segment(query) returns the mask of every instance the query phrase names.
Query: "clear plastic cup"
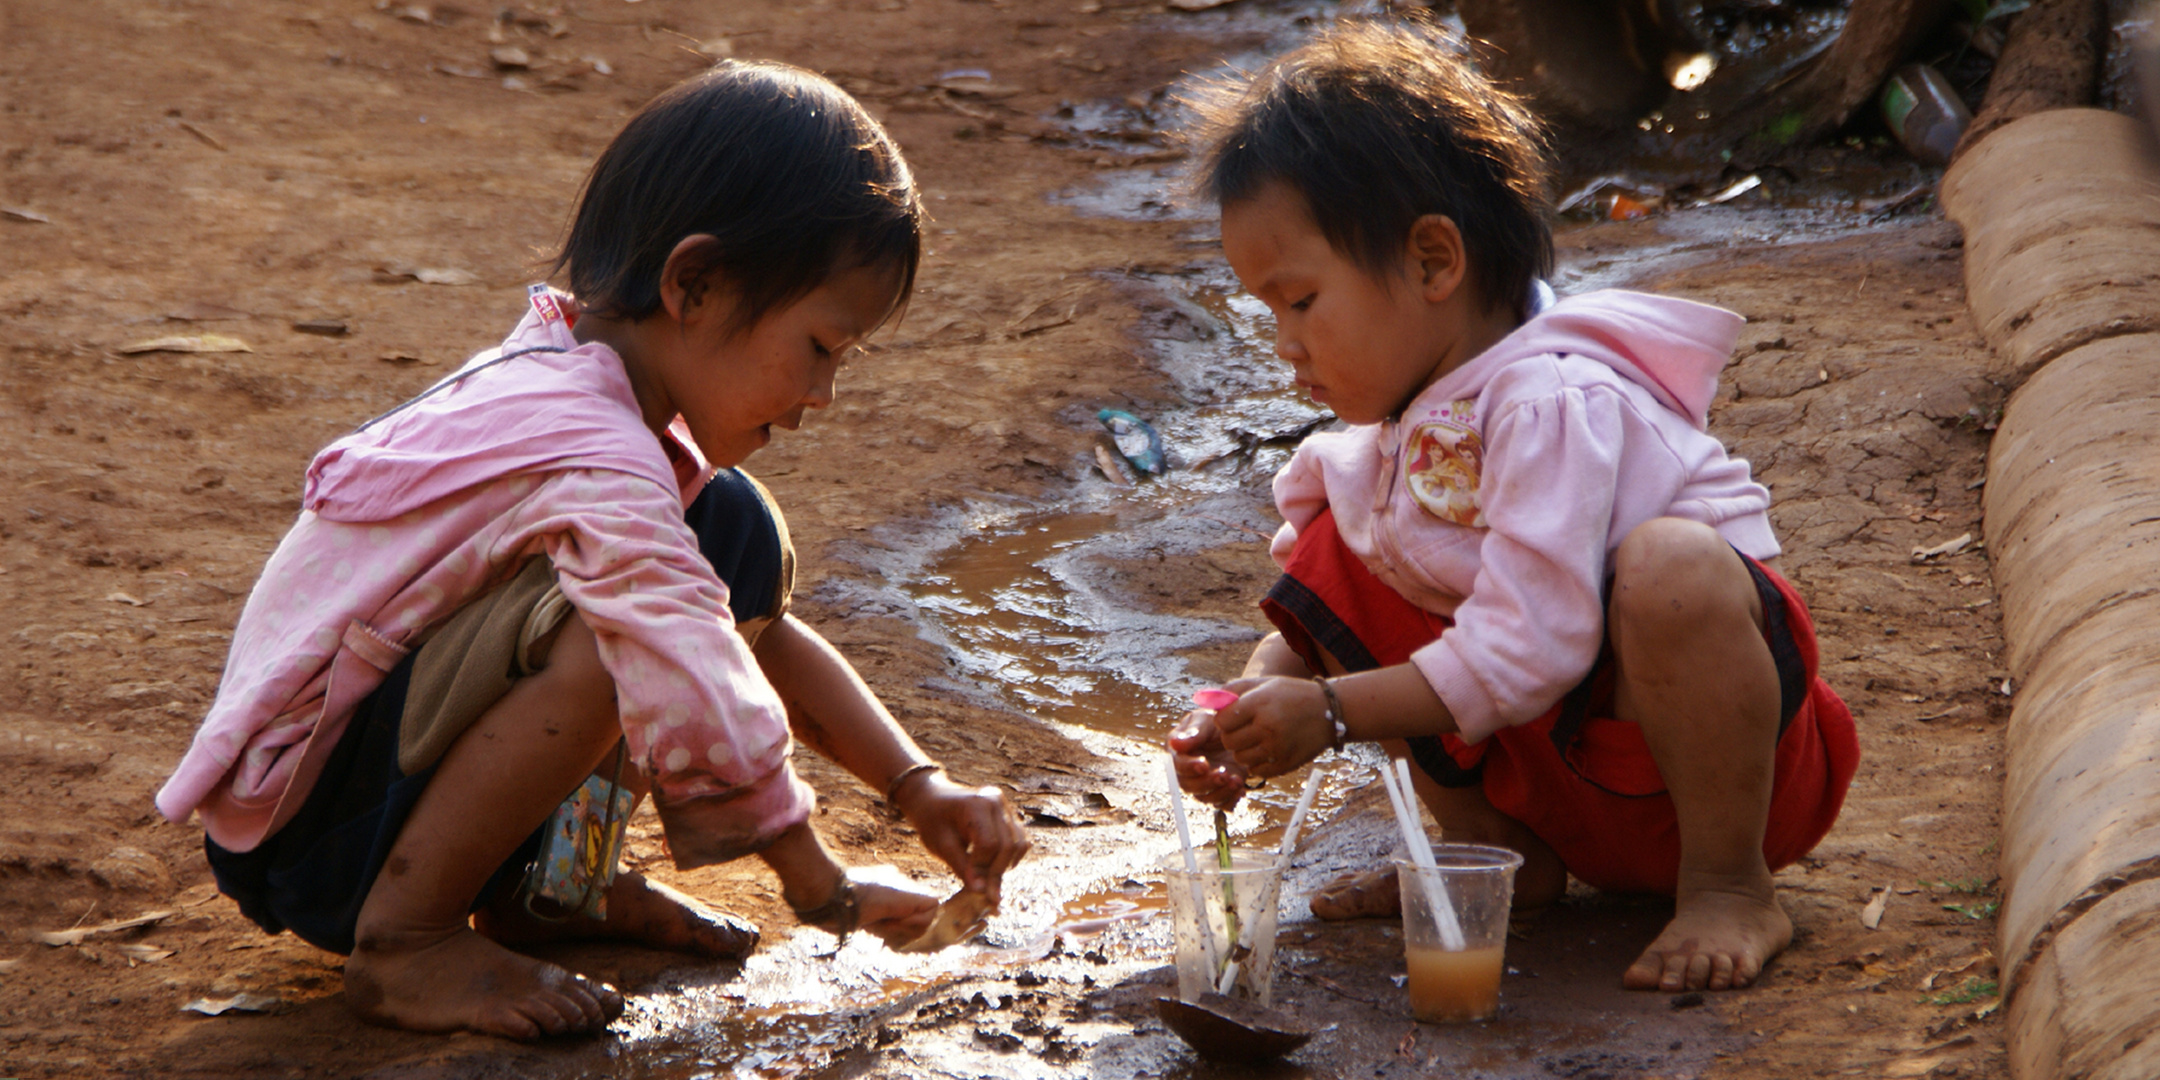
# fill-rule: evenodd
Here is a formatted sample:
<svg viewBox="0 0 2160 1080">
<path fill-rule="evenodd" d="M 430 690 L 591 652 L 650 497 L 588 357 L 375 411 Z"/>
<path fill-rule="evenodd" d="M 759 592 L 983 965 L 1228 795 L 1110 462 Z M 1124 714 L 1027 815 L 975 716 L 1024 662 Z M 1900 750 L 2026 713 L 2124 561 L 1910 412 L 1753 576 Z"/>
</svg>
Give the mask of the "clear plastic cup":
<svg viewBox="0 0 2160 1080">
<path fill-rule="evenodd" d="M 1394 860 L 1401 893 L 1409 997 L 1413 1014 L 1419 1022 L 1444 1023 L 1490 1020 L 1497 1013 L 1514 878 L 1523 856 L 1503 847 L 1433 842 L 1435 871 L 1421 871 L 1406 854 Z M 1445 937 L 1436 906 L 1443 894 L 1460 929 L 1461 941 L 1452 943 Z"/>
<path fill-rule="evenodd" d="M 1214 846 L 1205 844 L 1194 851 L 1200 867 L 1197 875 L 1187 872 L 1182 853 L 1174 852 L 1158 861 L 1167 889 L 1175 941 L 1175 958 L 1180 1000 L 1194 1002 L 1205 992 L 1222 992 L 1223 953 L 1239 965 L 1227 995 L 1267 1006 L 1272 1004 L 1273 962 L 1283 864 L 1275 852 L 1234 847 L 1231 869 L 1219 868 Z"/>
</svg>

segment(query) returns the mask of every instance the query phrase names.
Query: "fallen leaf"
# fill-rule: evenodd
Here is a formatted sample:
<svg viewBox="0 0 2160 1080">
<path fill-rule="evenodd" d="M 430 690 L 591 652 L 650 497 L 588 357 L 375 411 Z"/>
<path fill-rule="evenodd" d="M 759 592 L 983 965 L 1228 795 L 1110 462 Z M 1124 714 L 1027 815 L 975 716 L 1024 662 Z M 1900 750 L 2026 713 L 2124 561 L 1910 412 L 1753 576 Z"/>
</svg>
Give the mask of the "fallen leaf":
<svg viewBox="0 0 2160 1080">
<path fill-rule="evenodd" d="M 342 336 L 349 332 L 348 324 L 342 320 L 325 319 L 295 321 L 290 326 L 295 332 L 332 337 Z"/>
<path fill-rule="evenodd" d="M 1939 979 L 1954 978 L 1967 973 L 1977 966 L 1991 959 L 1990 954 L 1983 952 L 1952 965 L 1932 972 L 1921 980 L 1919 987 L 1922 991 L 1932 990 Z"/>
<path fill-rule="evenodd" d="M 476 79 L 490 78 L 489 72 L 476 66 L 457 64 L 446 62 L 439 62 L 432 67 L 439 73 L 456 77 Z"/>
<path fill-rule="evenodd" d="M 121 603 L 136 607 L 147 606 L 154 601 L 146 601 L 135 597 L 123 591 L 116 590 L 107 594 L 103 599 L 108 602 Z"/>
<path fill-rule="evenodd" d="M 194 1012 L 204 1016 L 218 1016 L 228 1012 L 265 1013 L 280 1005 L 280 1000 L 274 996 L 249 993 L 239 993 L 227 998 L 199 998 L 182 1006 L 182 1011 Z"/>
<path fill-rule="evenodd" d="M 133 964 L 138 962 L 145 963 L 156 962 L 175 955 L 173 950 L 144 943 L 130 943 L 118 946 L 117 950 Z"/>
<path fill-rule="evenodd" d="M 195 907 L 217 898 L 220 894 L 215 882 L 204 882 L 183 891 L 175 900 L 179 907 L 184 908 Z"/>
<path fill-rule="evenodd" d="M 33 940 L 55 947 L 79 944 L 90 937 L 153 924 L 165 920 L 176 913 L 171 910 L 161 910 L 132 918 L 103 924 L 98 926 L 35 934 Z"/>
<path fill-rule="evenodd" d="M 177 335 L 144 340 L 119 347 L 115 351 L 123 355 L 133 355 L 152 352 L 204 353 L 252 352 L 251 347 L 241 339 L 219 334 Z"/>
<path fill-rule="evenodd" d="M 14 959 L 0 960 L 0 974 L 5 974 L 10 973 L 20 967 L 23 962 L 20 958 Z"/>
<path fill-rule="evenodd" d="M 1878 929 L 1885 911 L 1892 887 L 1887 885 L 1873 897 L 1864 908 L 1860 916 L 1860 920 L 1863 926 L 1870 930 Z"/>
<path fill-rule="evenodd" d="M 986 894 L 973 891 L 962 891 L 945 900 L 940 906 L 929 927 L 919 937 L 892 949 L 901 953 L 921 953 L 936 952 L 973 936 L 983 928 L 987 915 L 995 909 Z"/>
<path fill-rule="evenodd" d="M 401 351 L 391 351 L 380 354 L 378 360 L 400 366 L 430 363 L 426 359 L 419 355 L 413 353 Z"/>
<path fill-rule="evenodd" d="M 614 68 L 608 61 L 601 57 L 593 55 L 581 56 L 582 62 L 588 64 L 595 73 L 604 76 L 611 76 L 614 72 Z"/>
<path fill-rule="evenodd" d="M 1928 547 L 1917 547 L 1912 549 L 1911 556 L 1912 562 L 1919 563 L 1941 556 L 1952 556 L 1960 553 L 1973 544 L 1973 535 L 1969 531 L 1953 539 Z"/>
<path fill-rule="evenodd" d="M 513 45 L 505 45 L 490 50 L 489 57 L 499 70 L 523 70 L 530 67 L 531 59 L 528 53 L 521 48 Z"/>
<path fill-rule="evenodd" d="M 245 320 L 252 317 L 250 313 L 219 304 L 203 302 L 192 302 L 164 314 L 164 318 L 171 321 L 196 322 Z"/>
<path fill-rule="evenodd" d="M 475 284 L 480 280 L 476 274 L 462 269 L 450 268 L 378 267 L 373 270 L 374 281 L 381 284 L 395 284 L 410 280 L 428 284 L 459 286 Z"/>
<path fill-rule="evenodd" d="M 1923 1077 L 1932 1073 L 1947 1058 L 1939 1056 L 1909 1058 L 1887 1065 L 1882 1075 L 1891 1078 L 1908 1078 Z"/>
<path fill-rule="evenodd" d="M 46 215 L 23 208 L 13 207 L 0 207 L 0 217 L 30 223 L 50 223 L 51 219 Z"/>
<path fill-rule="evenodd" d="M 469 271 L 453 268 L 423 268 L 414 272 L 412 276 L 421 283 L 448 286 L 461 286 L 475 284 L 480 280 L 477 275 Z"/>
<path fill-rule="evenodd" d="M 433 13 L 426 5 L 406 5 L 397 11 L 398 18 L 407 21 L 423 24 L 431 24 L 433 20 Z"/>
</svg>

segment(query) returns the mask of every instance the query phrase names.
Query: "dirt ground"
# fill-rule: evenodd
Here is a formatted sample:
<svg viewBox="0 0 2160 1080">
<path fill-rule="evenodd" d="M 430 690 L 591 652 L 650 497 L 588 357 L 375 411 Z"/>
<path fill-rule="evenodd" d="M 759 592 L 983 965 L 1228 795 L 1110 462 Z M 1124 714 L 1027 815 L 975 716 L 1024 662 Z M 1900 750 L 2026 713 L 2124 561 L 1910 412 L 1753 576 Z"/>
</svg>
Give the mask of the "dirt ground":
<svg viewBox="0 0 2160 1080">
<path fill-rule="evenodd" d="M 875 531 L 978 499 L 1056 499 L 1089 474 L 1096 407 L 1159 403 L 1171 394 L 1138 333 L 1154 313 L 1118 276 L 1220 259 L 1181 223 L 1084 218 L 1045 198 L 1134 160 L 1064 139 L 1047 121 L 1063 102 L 1126 101 L 1258 38 L 1183 33 L 1185 15 L 1120 0 L 811 0 L 805 3 L 587 0 L 508 7 L 362 0 L 14 0 L 0 14 L 0 599 L 10 613 L 0 717 L 0 1074 L 15 1076 L 649 1075 L 609 1050 L 419 1036 L 359 1026 L 341 1008 L 338 958 L 256 931 L 210 888 L 197 829 L 159 820 L 150 802 L 212 696 L 232 626 L 256 571 L 294 514 L 302 466 L 319 445 L 418 390 L 508 329 L 593 155 L 636 106 L 720 54 L 784 59 L 828 73 L 887 121 L 915 167 L 937 217 L 917 298 L 904 324 L 844 374 L 839 403 L 751 461 L 783 501 L 805 560 L 801 613 L 824 628 L 924 744 L 961 776 L 1041 798 L 1104 789 L 1132 772 L 1083 741 L 952 689 L 946 658 L 903 613 L 855 610 L 833 583 L 874 573 Z M 1757 988 L 1708 1003 L 1723 1046 L 1701 1076 L 2006 1076 L 1992 1004 L 1996 811 L 2007 684 L 1984 552 L 1973 546 L 1917 564 L 1911 552 L 1977 530 L 1983 455 L 2001 400 L 1963 306 L 1957 232 L 1926 208 L 1853 235 L 1797 241 L 1741 212 L 1690 218 L 1698 259 L 1640 284 L 1732 307 L 1752 319 L 1712 424 L 1774 489 L 1787 571 L 1813 602 L 1828 677 L 1856 707 L 1866 756 L 1842 822 L 1812 858 L 1780 875 L 1800 937 Z M 1271 570 L 1253 537 L 1228 531 L 1210 560 L 1133 567 L 1133 603 L 1223 615 L 1252 625 Z M 805 754 L 805 773 L 826 795 L 820 825 L 849 859 L 930 868 L 868 792 Z M 836 1058 L 835 1075 L 908 1075 L 907 1032 L 982 1027 L 969 984 L 935 995 Z M 674 875 L 645 827 L 632 861 L 771 928 L 789 924 L 772 879 L 753 864 Z M 1655 219 L 1572 230 L 1562 241 L 1576 265 L 1620 264 L 1673 236 Z M 1591 1062 L 1538 1058 L 1549 1076 L 1675 1076 L 1655 1059 Z M 666 994 L 665 959 L 609 955 L 593 962 L 639 993 Z M 169 910 L 155 926 L 50 948 L 32 934 Z M 201 1018 L 179 1005 L 245 990 L 280 999 L 272 1015 Z M 232 335 L 251 352 L 122 352 L 128 344 L 180 333 Z M 1057 1039 L 1009 1021 L 1007 1056 L 1061 1061 Z M 1056 981 L 1036 992 L 1068 1012 L 1089 1008 L 1090 988 Z M 986 67 L 990 86 L 940 87 L 941 72 Z M 1330 1059 L 1295 1075 L 1366 1075 L 1366 1063 Z M 1237 646 L 1196 658 L 1202 676 L 1234 670 Z M 1372 1072 L 1418 1062 L 1410 1039 Z M 1311 949 L 1327 931 L 1303 924 L 1286 931 Z M 345 324 L 341 337 L 295 330 L 321 319 Z M 489 50 L 522 49 L 523 66 L 499 67 Z"/>
</svg>

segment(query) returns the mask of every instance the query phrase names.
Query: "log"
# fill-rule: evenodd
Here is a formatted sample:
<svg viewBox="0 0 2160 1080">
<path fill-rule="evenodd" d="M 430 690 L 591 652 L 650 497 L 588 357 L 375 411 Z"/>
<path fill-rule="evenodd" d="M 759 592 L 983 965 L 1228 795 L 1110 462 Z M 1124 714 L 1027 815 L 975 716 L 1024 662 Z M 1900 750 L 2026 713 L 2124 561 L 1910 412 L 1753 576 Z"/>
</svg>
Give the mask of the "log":
<svg viewBox="0 0 2160 1080">
<path fill-rule="evenodd" d="M 2099 83 L 2107 29 L 2102 0 L 2038 0 L 2031 8 L 2011 17 L 2003 48 L 1992 73 L 1982 105 L 1953 154 L 1953 161 L 2001 126 L 2038 112 L 2084 106 L 2093 102 Z"/>
<path fill-rule="evenodd" d="M 2011 397 L 1989 453 L 1984 525 L 2002 603 L 2008 663 L 2018 694 L 2007 735 L 1998 952 L 2012 1074 L 2022 1080 L 2132 1080 L 2160 1073 L 2160 912 L 2160 636 L 2151 631 L 2160 620 L 2160 334 L 2143 330 L 2160 312 L 2149 270 L 2160 265 L 2160 189 L 2146 169 L 2139 124 L 2111 113 L 2072 108 L 2031 115 L 2000 127 L 1952 166 L 1942 186 L 1945 209 L 1966 232 L 1968 302 L 1991 345 L 2008 354 L 2002 372 L 2023 382 Z"/>
</svg>

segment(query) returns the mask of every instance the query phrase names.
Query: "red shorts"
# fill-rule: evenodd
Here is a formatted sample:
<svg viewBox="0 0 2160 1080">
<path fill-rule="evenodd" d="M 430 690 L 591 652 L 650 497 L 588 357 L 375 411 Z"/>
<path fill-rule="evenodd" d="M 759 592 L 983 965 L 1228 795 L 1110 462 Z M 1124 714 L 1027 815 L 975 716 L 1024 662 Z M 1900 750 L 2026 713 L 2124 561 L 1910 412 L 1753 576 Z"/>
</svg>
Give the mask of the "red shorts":
<svg viewBox="0 0 2160 1080">
<path fill-rule="evenodd" d="M 1480 785 L 1493 807 L 1525 824 L 1556 851 L 1572 875 L 1608 891 L 1673 893 L 1681 854 L 1674 806 L 1638 726 L 1612 717 L 1613 670 L 1608 641 L 1606 653 L 1580 685 L 1546 714 L 1472 745 L 1450 735 L 1410 740 L 1415 761 L 1446 787 Z M 1839 813 L 1860 753 L 1849 709 L 1818 675 L 1818 647 L 1805 603 L 1776 572 L 1746 558 L 1765 605 L 1765 638 L 1779 669 L 1783 712 L 1763 854 L 1773 871 L 1802 857 L 1828 833 Z M 1317 672 L 1322 648 L 1351 672 L 1399 664 L 1453 626 L 1450 619 L 1417 608 L 1375 577 L 1341 541 L 1329 511 L 1302 530 L 1285 573 L 1261 606 L 1292 648 Z"/>
</svg>

